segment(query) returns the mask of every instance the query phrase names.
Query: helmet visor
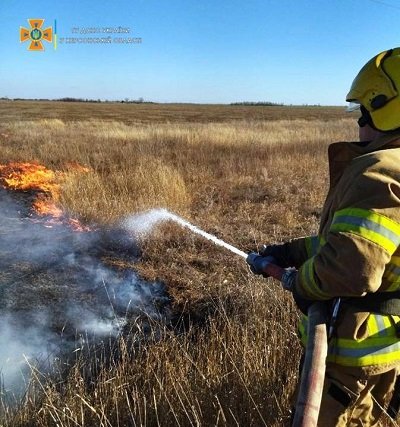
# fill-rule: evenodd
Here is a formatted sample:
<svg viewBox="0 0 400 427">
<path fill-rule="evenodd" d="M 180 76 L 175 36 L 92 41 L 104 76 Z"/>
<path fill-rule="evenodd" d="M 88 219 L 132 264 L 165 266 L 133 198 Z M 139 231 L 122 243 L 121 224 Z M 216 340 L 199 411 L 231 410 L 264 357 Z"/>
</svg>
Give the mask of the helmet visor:
<svg viewBox="0 0 400 427">
<path fill-rule="evenodd" d="M 360 104 L 361 103 L 352 101 L 353 102 L 349 102 L 346 108 L 346 112 L 352 112 L 356 111 L 360 109 Z"/>
</svg>

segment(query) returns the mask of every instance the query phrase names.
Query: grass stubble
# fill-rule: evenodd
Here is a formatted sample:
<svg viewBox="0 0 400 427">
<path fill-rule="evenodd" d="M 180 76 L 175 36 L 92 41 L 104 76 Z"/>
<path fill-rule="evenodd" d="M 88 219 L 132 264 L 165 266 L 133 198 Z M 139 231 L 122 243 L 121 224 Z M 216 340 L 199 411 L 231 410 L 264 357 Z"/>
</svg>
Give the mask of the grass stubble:
<svg viewBox="0 0 400 427">
<path fill-rule="evenodd" d="M 113 362 L 103 363 L 100 356 L 77 355 L 75 363 L 65 378 L 46 378 L 32 366 L 33 378 L 30 389 L 21 403 L 13 407 L 2 401 L 1 425 L 8 426 L 259 426 L 280 426 L 288 423 L 291 396 L 298 378 L 298 365 L 301 350 L 294 331 L 299 315 L 290 297 L 271 279 L 258 278 L 249 273 L 242 259 L 169 222 L 156 228 L 152 234 L 141 240 L 142 258 L 134 267 L 144 279 L 164 281 L 172 298 L 174 310 L 182 320 L 178 331 L 159 324 L 145 331 L 138 324 L 129 337 L 120 338 L 116 345 L 118 356 Z M 246 111 L 233 120 L 227 120 L 228 111 L 223 113 L 224 120 L 186 120 L 185 106 L 180 107 L 183 120 L 159 120 L 151 109 L 152 120 L 134 120 L 134 109 L 129 122 L 118 119 L 118 110 L 127 106 L 112 105 L 112 120 L 103 120 L 98 117 L 63 118 L 63 111 L 71 106 L 56 105 L 57 117 L 43 118 L 20 115 L 26 103 L 9 102 L 5 117 L 0 123 L 1 161 L 37 161 L 53 169 L 63 171 L 68 163 L 78 163 L 89 168 L 88 173 L 68 172 L 62 188 L 61 202 L 64 209 L 86 222 L 107 225 L 136 212 L 163 206 L 243 250 L 252 250 L 264 243 L 278 242 L 317 231 L 319 215 L 327 188 L 327 145 L 332 141 L 357 139 L 357 131 L 354 119 L 324 111 L 323 118 L 306 119 L 303 109 L 299 118 L 290 110 L 289 119 L 282 113 L 268 120 L 268 107 L 259 118 L 246 118 Z"/>
</svg>

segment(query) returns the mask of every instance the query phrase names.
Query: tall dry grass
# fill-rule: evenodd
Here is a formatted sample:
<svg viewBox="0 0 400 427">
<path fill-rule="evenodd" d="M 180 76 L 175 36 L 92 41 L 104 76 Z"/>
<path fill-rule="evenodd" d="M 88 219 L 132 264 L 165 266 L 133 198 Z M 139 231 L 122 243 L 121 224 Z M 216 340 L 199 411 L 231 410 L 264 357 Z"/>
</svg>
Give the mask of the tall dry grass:
<svg viewBox="0 0 400 427">
<path fill-rule="evenodd" d="M 136 330 L 136 339 L 125 337 L 116 343 L 118 358 L 102 365 L 91 356 L 79 358 L 67 378 L 48 382 L 38 375 L 35 387 L 39 387 L 39 395 L 29 394 L 16 410 L 3 403 L 3 424 L 9 426 L 262 426 L 281 426 L 288 422 L 291 396 L 296 383 L 298 362 L 301 350 L 294 333 L 298 314 L 290 297 L 271 281 L 255 277 L 248 272 L 243 260 L 172 224 L 163 226 L 142 242 L 143 258 L 135 267 L 144 278 L 165 282 L 173 299 L 175 315 L 181 316 L 179 331 L 152 324 L 153 335 Z M 244 250 L 250 250 L 265 242 L 274 242 L 315 232 L 327 185 L 326 147 L 331 141 L 356 139 L 356 127 L 352 119 L 312 120 L 299 119 L 267 121 L 245 120 L 215 123 L 170 123 L 128 124 L 118 121 L 85 120 L 65 122 L 62 118 L 28 121 L 9 120 L 0 124 L 2 161 L 38 161 L 53 169 L 65 172 L 61 200 L 63 207 L 88 222 L 107 224 L 132 213 L 155 207 L 165 207 L 180 214 L 205 229 Z M 76 162 L 89 168 L 88 172 L 71 171 L 70 162 Z M 97 364 L 97 375 L 93 376 L 93 363 Z"/>
<path fill-rule="evenodd" d="M 325 185 L 325 161 L 326 142 L 355 136 L 354 124 L 351 119 L 327 122 L 321 121 L 311 122 L 303 120 L 259 122 L 243 121 L 229 123 L 129 125 L 117 122 L 86 121 L 65 123 L 60 119 L 8 123 L 5 132 L 8 136 L 2 144 L 2 158 L 10 160 L 37 160 L 62 171 L 68 163 L 77 162 L 89 167 L 90 171 L 86 174 L 71 174 L 65 185 L 63 200 L 65 205 L 88 220 L 112 221 L 124 214 L 161 205 L 186 214 L 199 214 L 204 204 L 218 204 L 209 199 L 218 195 L 223 203 L 231 198 L 239 202 L 264 202 L 276 192 L 286 194 L 285 188 L 278 188 L 289 178 L 287 185 L 296 186 L 295 181 L 300 180 L 311 192 L 315 192 L 314 177 L 321 174 L 321 182 L 318 186 Z M 310 165 L 315 173 L 310 173 Z"/>
<path fill-rule="evenodd" d="M 206 328 L 191 327 L 179 335 L 157 325 L 152 325 L 155 337 L 147 332 L 135 332 L 136 345 L 131 344 L 125 339 L 121 339 L 114 350 L 118 352 L 118 359 L 106 364 L 95 381 L 92 375 L 96 359 L 89 354 L 79 358 L 62 387 L 54 381 L 47 382 L 38 372 L 35 383 L 36 390 L 42 383 L 41 398 L 37 401 L 29 396 L 17 413 L 9 412 L 7 425 L 112 426 L 158 426 L 277 425 L 281 425 L 287 417 L 287 412 L 295 376 L 295 367 L 282 369 L 290 363 L 295 364 L 297 351 L 293 351 L 294 334 L 288 334 L 278 322 L 285 317 L 284 311 L 291 308 L 289 302 L 269 304 L 270 317 L 266 315 L 265 298 L 272 295 L 255 282 L 246 298 L 246 311 L 227 314 L 223 301 L 215 301 L 216 314 L 208 323 Z M 277 348 L 287 349 L 278 353 Z M 292 354 L 287 358 L 289 347 Z M 279 293 L 273 299 L 283 296 Z"/>
</svg>

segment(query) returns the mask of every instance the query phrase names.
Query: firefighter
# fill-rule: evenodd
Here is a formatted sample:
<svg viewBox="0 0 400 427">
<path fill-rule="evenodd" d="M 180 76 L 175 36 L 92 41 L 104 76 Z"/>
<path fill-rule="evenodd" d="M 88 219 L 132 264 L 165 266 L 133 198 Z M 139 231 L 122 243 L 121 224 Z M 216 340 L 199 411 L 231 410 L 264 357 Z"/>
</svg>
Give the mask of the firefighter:
<svg viewBox="0 0 400 427">
<path fill-rule="evenodd" d="M 397 379 L 400 372 L 400 138 L 400 46 L 379 54 L 366 63 L 355 78 L 346 99 L 360 109 L 359 128 L 359 142 L 340 142 L 331 144 L 328 151 L 330 180 L 330 186 L 322 212 L 318 235 L 293 240 L 286 243 L 263 247 L 258 256 L 249 257 L 248 262 L 253 272 L 261 275 L 266 256 L 272 256 L 281 267 L 296 267 L 297 272 L 291 289 L 296 303 L 304 314 L 314 301 L 325 301 L 331 311 L 336 306 L 337 317 L 329 340 L 324 387 L 318 422 L 318 426 L 376 426 L 384 411 L 394 418 L 399 407 L 400 385 Z M 307 341 L 304 315 L 299 330 L 303 344 Z"/>
</svg>

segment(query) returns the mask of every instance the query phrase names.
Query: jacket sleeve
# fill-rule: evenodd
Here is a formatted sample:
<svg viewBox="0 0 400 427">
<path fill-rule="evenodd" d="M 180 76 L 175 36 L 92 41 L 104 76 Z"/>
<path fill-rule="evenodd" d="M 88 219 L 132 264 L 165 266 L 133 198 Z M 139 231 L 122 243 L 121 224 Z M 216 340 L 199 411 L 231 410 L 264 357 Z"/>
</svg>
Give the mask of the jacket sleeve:
<svg viewBox="0 0 400 427">
<path fill-rule="evenodd" d="M 286 267 L 294 267 L 298 269 L 302 265 L 311 257 L 317 253 L 320 244 L 318 235 L 314 235 L 312 236 L 302 237 L 291 240 L 283 244 L 285 247 L 285 253 L 287 254 L 287 258 Z"/>
<path fill-rule="evenodd" d="M 360 296 L 377 291 L 381 285 L 384 272 L 392 256 L 400 245 L 400 200 L 396 194 L 400 194 L 400 185 L 392 180 L 384 178 L 378 174 L 362 175 L 352 183 L 351 190 L 346 193 L 334 214 L 326 240 L 320 249 L 318 253 L 304 263 L 299 270 L 295 285 L 297 293 L 303 298 L 315 300 L 326 300 L 340 296 L 347 297 Z"/>
</svg>

